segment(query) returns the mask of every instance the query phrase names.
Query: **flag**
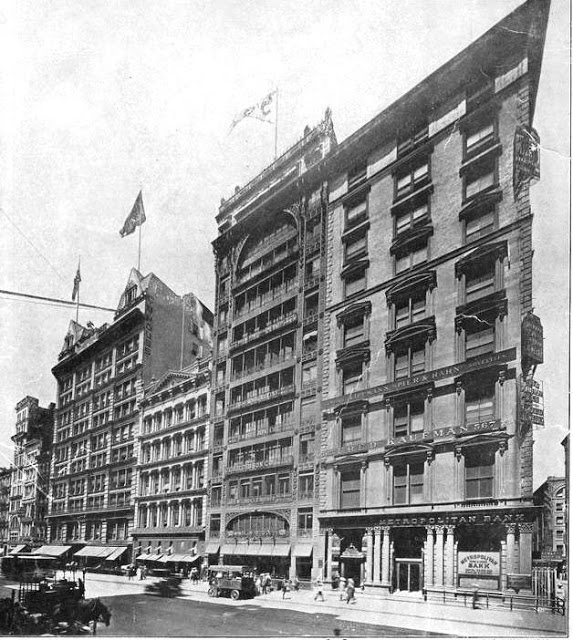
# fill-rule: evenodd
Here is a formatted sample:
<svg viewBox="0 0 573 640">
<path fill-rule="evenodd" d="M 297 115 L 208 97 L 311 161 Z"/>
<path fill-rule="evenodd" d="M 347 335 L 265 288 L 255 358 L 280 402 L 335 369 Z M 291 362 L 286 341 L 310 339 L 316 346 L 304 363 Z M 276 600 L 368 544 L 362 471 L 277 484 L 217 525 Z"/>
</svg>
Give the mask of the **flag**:
<svg viewBox="0 0 573 640">
<path fill-rule="evenodd" d="M 261 100 L 257 103 L 243 110 L 239 115 L 235 117 L 231 126 L 231 130 L 242 120 L 245 118 L 250 117 L 268 122 L 272 122 L 270 118 L 273 103 L 275 103 L 277 90 L 274 90 L 268 94 Z"/>
<path fill-rule="evenodd" d="M 79 262 L 76 274 L 74 278 L 74 282 L 72 296 L 72 301 L 74 301 L 76 297 L 79 293 L 79 288 L 81 280 L 80 267 Z"/>
<path fill-rule="evenodd" d="M 119 233 L 120 233 L 121 238 L 134 232 L 137 226 L 141 226 L 146 219 L 142 198 L 142 192 L 140 191 L 130 213 L 126 219 L 122 228 Z"/>
</svg>

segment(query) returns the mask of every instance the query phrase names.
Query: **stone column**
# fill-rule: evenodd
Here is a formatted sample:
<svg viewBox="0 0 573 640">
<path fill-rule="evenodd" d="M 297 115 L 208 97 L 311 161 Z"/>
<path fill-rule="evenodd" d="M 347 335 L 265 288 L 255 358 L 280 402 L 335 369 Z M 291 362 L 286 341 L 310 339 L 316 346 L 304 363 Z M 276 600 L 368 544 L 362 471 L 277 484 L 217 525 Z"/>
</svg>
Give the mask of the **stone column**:
<svg viewBox="0 0 573 640">
<path fill-rule="evenodd" d="M 434 581 L 434 526 L 429 526 L 425 528 L 427 533 L 426 546 L 426 552 L 424 572 L 425 578 L 424 582 L 426 587 L 433 585 Z"/>
<path fill-rule="evenodd" d="M 455 525 L 447 525 L 446 530 L 447 534 L 446 538 L 445 553 L 445 586 L 450 587 L 454 587 L 454 535 Z"/>
<path fill-rule="evenodd" d="M 444 526 L 436 526 L 436 543 L 435 556 L 436 562 L 434 582 L 436 586 L 443 586 L 444 582 Z"/>
<path fill-rule="evenodd" d="M 382 552 L 382 586 L 390 590 L 390 526 L 383 526 L 382 529 L 383 533 Z"/>
<path fill-rule="evenodd" d="M 378 526 L 374 528 L 374 549 L 373 572 L 373 582 L 376 586 L 380 584 L 381 554 L 381 527 Z"/>
<path fill-rule="evenodd" d="M 514 555 L 515 549 L 515 531 L 516 527 L 513 523 L 506 526 L 507 533 L 506 536 L 506 573 L 514 573 L 515 571 Z"/>
<path fill-rule="evenodd" d="M 325 533 L 327 545 L 326 562 L 326 572 L 325 570 L 326 581 L 331 582 L 332 578 L 332 543 L 333 529 L 327 529 Z"/>
<path fill-rule="evenodd" d="M 520 563 L 519 572 L 523 574 L 531 574 L 532 568 L 532 541 L 533 523 L 529 522 L 524 523 L 520 523 L 519 527 L 520 545 L 519 549 L 520 555 L 519 559 Z"/>
<path fill-rule="evenodd" d="M 364 579 L 367 584 L 372 584 L 373 578 L 373 564 L 372 560 L 373 546 L 373 530 L 370 528 L 366 528 L 366 548 L 365 552 L 366 556 L 365 565 L 365 574 Z"/>
</svg>

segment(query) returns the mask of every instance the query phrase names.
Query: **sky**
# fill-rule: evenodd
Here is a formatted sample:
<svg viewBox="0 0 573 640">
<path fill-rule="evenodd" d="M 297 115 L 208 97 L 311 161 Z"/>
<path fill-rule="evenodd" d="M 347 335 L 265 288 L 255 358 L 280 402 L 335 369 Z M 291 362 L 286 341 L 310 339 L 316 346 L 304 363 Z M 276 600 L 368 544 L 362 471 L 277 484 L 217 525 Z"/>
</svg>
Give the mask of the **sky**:
<svg viewBox="0 0 573 640">
<path fill-rule="evenodd" d="M 191 0 L 150 1 L 0 0 L 0 289 L 70 300 L 74 276 L 81 256 L 81 301 L 115 309 L 131 268 L 137 265 L 137 233 L 122 239 L 118 233 L 141 188 L 147 217 L 142 230 L 142 273 L 152 271 L 180 295 L 191 290 L 212 309 L 214 300 L 213 241 L 217 233 L 215 219 L 220 202 L 273 161 L 275 125 L 247 119 L 229 132 L 234 117 L 276 87 L 279 91 L 278 153 L 300 139 L 305 126 L 319 123 L 330 106 L 339 143 L 521 4 L 518 0 Z M 569 35 L 569 0 L 552 1 L 534 124 L 541 137 L 541 180 L 531 189 L 534 217 L 534 305 L 545 326 L 545 360 L 536 373 L 544 385 L 546 427 L 535 432 L 534 487 L 548 475 L 563 473 L 563 453 L 559 444 L 569 427 L 569 247 L 570 224 Z M 74 309 L 31 302 L 0 294 L 0 466 L 11 461 L 16 402 L 28 394 L 39 398 L 43 406 L 56 399 L 52 371 Z M 99 324 L 113 319 L 109 312 L 80 309 L 80 322 Z"/>
</svg>

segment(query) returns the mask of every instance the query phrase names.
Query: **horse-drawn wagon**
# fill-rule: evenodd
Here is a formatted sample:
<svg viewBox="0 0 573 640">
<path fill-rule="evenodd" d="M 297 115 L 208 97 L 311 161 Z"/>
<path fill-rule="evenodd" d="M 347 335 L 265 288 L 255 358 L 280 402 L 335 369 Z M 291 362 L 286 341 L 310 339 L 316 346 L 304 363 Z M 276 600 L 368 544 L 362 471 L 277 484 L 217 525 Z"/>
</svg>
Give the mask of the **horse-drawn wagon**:
<svg viewBox="0 0 573 640">
<path fill-rule="evenodd" d="M 226 596 L 234 600 L 244 597 L 250 598 L 256 596 L 256 590 L 254 578 L 249 568 L 239 565 L 212 565 L 209 569 L 209 586 L 208 595 L 213 597 Z"/>
</svg>

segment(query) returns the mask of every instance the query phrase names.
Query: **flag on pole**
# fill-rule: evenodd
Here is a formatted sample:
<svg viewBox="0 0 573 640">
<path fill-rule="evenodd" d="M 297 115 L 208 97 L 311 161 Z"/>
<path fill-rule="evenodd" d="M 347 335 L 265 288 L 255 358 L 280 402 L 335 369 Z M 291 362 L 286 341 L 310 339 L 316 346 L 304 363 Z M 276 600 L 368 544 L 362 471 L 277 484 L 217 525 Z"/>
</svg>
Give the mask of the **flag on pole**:
<svg viewBox="0 0 573 640">
<path fill-rule="evenodd" d="M 74 278 L 74 282 L 72 296 L 72 301 L 74 301 L 79 292 L 79 288 L 81 280 L 80 267 L 79 262 L 76 274 Z"/>
<path fill-rule="evenodd" d="M 121 237 L 128 235 L 134 232 L 137 226 L 141 226 L 146 219 L 142 198 L 141 189 L 130 213 L 126 219 L 122 228 L 119 232 Z"/>
<path fill-rule="evenodd" d="M 271 123 L 272 121 L 270 117 L 272 112 L 272 107 L 276 100 L 276 95 L 277 91 L 273 90 L 257 103 L 245 109 L 233 119 L 230 131 L 242 120 L 249 117 Z"/>
</svg>

